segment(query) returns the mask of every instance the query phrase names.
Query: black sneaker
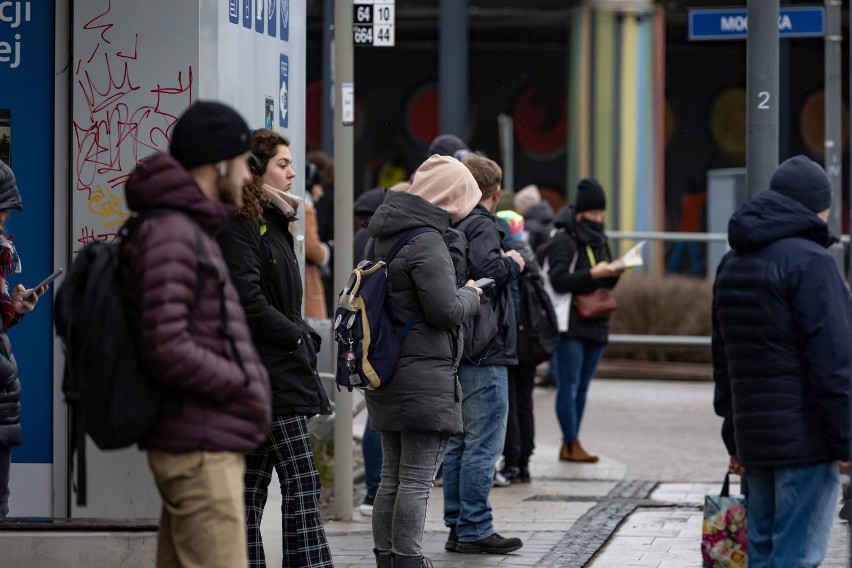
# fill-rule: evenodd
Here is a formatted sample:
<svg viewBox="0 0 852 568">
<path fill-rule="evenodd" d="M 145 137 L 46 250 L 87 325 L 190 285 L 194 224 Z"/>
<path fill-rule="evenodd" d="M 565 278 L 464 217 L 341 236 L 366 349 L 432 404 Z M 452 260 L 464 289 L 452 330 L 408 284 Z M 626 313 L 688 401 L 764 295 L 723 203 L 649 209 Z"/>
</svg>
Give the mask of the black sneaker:
<svg viewBox="0 0 852 568">
<path fill-rule="evenodd" d="M 536 387 L 548 388 L 552 388 L 556 387 L 556 378 L 552 375 L 548 373 L 537 382 L 535 384 Z"/>
<path fill-rule="evenodd" d="M 444 548 L 447 551 L 457 551 L 458 539 L 454 526 L 450 526 L 450 533 L 447 541 Z"/>
<path fill-rule="evenodd" d="M 479 553 L 486 554 L 508 554 L 519 550 L 523 545 L 522 541 L 518 538 L 505 538 L 496 533 L 485 538 L 471 542 L 458 542 L 456 546 L 456 552 L 461 553 L 475 554 Z"/>
<path fill-rule="evenodd" d="M 499 473 L 510 483 L 516 483 L 520 481 L 519 477 L 520 475 L 520 468 L 518 467 L 507 466 L 502 469 Z"/>
<path fill-rule="evenodd" d="M 530 474 L 528 466 L 519 466 L 519 472 L 517 477 L 514 481 L 522 483 L 530 483 L 531 481 Z"/>
</svg>

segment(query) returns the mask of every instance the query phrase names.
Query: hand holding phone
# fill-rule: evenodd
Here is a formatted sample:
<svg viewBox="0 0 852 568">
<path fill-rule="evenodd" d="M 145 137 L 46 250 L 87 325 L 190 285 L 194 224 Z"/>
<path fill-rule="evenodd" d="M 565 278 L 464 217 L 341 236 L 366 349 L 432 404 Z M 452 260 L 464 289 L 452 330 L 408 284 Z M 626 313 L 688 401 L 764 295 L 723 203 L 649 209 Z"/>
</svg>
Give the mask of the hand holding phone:
<svg viewBox="0 0 852 568">
<path fill-rule="evenodd" d="M 32 301 L 33 297 L 33 293 L 41 288 L 50 284 L 55 280 L 63 274 L 63 268 L 59 268 L 34 287 L 26 290 L 24 293 L 23 299 L 28 302 Z"/>
<path fill-rule="evenodd" d="M 485 292 L 489 291 L 495 287 L 496 283 L 492 278 L 482 278 L 475 281 L 474 283 L 476 287 L 481 289 Z"/>
</svg>

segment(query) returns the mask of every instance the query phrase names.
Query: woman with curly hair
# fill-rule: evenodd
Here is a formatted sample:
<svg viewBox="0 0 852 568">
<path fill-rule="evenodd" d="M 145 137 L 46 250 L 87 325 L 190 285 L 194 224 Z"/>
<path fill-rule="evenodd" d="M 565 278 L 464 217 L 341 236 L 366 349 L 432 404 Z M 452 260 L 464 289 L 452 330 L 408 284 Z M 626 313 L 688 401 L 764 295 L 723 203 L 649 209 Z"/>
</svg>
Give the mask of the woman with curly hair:
<svg viewBox="0 0 852 568">
<path fill-rule="evenodd" d="M 319 510 L 320 482 L 307 431 L 307 418 L 317 414 L 329 414 L 332 409 L 315 367 L 321 338 L 302 318 L 303 287 L 297 258 L 294 251 L 295 223 L 302 201 L 290 193 L 295 174 L 288 140 L 271 130 L 261 129 L 253 132 L 250 165 L 254 177 L 244 192 L 244 202 L 237 215 L 219 236 L 220 244 L 242 302 L 257 350 L 269 372 L 273 393 L 273 423 L 267 442 L 246 457 L 245 491 L 247 535 L 250 567 L 266 566 L 260 527 L 273 467 L 277 472 L 282 494 L 283 567 L 331 567 L 333 563 Z"/>
</svg>

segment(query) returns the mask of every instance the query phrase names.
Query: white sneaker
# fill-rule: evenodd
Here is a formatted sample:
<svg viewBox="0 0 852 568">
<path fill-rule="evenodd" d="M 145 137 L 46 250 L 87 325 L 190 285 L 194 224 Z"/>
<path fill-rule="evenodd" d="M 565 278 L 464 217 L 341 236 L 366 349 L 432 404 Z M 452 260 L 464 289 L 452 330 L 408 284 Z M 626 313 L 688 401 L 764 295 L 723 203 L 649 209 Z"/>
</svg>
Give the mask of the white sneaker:
<svg viewBox="0 0 852 568">
<path fill-rule="evenodd" d="M 504 476 L 501 472 L 495 472 L 493 479 L 493 486 L 498 487 L 505 487 L 511 485 L 511 481 Z"/>
<path fill-rule="evenodd" d="M 364 516 L 372 516 L 373 511 L 373 507 L 375 496 L 371 496 L 367 495 L 361 505 L 357 508 L 360 514 Z"/>
</svg>

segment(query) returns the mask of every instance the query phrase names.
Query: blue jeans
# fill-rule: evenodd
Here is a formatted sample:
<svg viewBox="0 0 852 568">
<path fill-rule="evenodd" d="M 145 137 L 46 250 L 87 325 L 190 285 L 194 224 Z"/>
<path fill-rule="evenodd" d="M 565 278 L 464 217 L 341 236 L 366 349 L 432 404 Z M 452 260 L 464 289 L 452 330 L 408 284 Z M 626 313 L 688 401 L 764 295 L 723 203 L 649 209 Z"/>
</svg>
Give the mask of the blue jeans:
<svg viewBox="0 0 852 568">
<path fill-rule="evenodd" d="M 588 388 L 602 355 L 604 345 L 584 340 L 569 338 L 561 336 L 556 350 L 558 374 L 557 379 L 558 391 L 556 399 L 556 412 L 562 430 L 564 443 L 569 443 L 578 439 L 580 427 L 585 407 Z"/>
<path fill-rule="evenodd" d="M 749 491 L 747 524 L 749 548 L 749 568 L 797 567 L 808 568 L 819 566 L 827 551 L 831 529 L 839 496 L 839 472 L 837 463 L 829 462 L 809 466 L 778 468 L 749 468 L 747 474 Z"/>
<path fill-rule="evenodd" d="M 462 392 L 462 409 L 464 434 L 451 437 L 444 461 L 444 520 L 446 525 L 455 529 L 460 542 L 471 542 L 485 538 L 494 533 L 492 511 L 488 498 L 492 486 L 494 467 L 502 452 L 505 435 L 508 410 L 508 371 L 506 366 L 480 366 L 464 365 L 459 367 L 459 376 Z"/>
<path fill-rule="evenodd" d="M 366 422 L 362 442 L 362 450 L 364 462 L 366 492 L 368 496 L 375 496 L 378 490 L 381 479 L 381 474 L 383 459 L 381 433 L 372 431 L 368 417 Z"/>
<path fill-rule="evenodd" d="M 421 547 L 426 517 L 428 500 L 437 470 L 446 449 L 448 436 L 442 433 L 422 432 L 404 432 L 384 431 L 381 435 L 383 450 L 382 480 L 375 500 L 372 518 L 374 545 L 377 550 L 385 551 L 390 550 L 396 555 L 417 557 L 421 556 Z"/>
</svg>

